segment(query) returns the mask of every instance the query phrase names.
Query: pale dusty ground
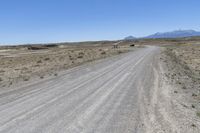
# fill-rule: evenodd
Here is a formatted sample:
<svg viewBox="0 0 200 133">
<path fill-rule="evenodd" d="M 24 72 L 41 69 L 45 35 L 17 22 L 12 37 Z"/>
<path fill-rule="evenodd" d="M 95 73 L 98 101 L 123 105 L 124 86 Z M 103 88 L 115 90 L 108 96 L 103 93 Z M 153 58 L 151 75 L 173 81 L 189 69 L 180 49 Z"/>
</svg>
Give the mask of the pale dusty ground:
<svg viewBox="0 0 200 133">
<path fill-rule="evenodd" d="M 67 69 L 81 64 L 87 62 L 114 55 L 120 54 L 124 52 L 127 52 L 132 49 L 128 45 L 124 46 L 122 46 L 118 49 L 114 49 L 113 50 L 112 45 L 104 46 L 92 46 L 92 44 L 89 46 L 69 46 L 61 45 L 58 47 L 54 47 L 46 49 L 34 50 L 29 50 L 25 47 L 16 48 L 8 49 L 0 49 L 0 87 L 12 86 L 12 85 L 22 81 L 26 82 L 31 80 L 34 79 L 45 79 L 46 77 L 53 76 L 57 76 L 59 71 Z"/>
<path fill-rule="evenodd" d="M 147 133 L 199 133 L 200 129 L 200 105 L 199 62 L 199 45 L 191 45 L 185 44 L 182 46 L 169 46 L 165 49 L 149 46 L 143 49 L 137 49 L 133 48 L 134 51 L 104 59 L 90 64 L 88 63 L 72 69 L 67 69 L 89 61 L 129 51 L 130 47 L 122 47 L 117 50 L 113 50 L 110 46 L 98 47 L 100 46 L 82 48 L 78 47 L 68 48 L 70 47 L 53 48 L 38 50 L 32 50 L 22 49 L 5 51 L 5 49 L 0 51 L 1 67 L 1 85 L 6 86 L 0 92 L 0 132 L 4 133 L 7 132 L 49 132 L 70 132 L 74 133 L 85 132 L 85 133 L 94 132 L 107 133 L 105 132 L 122 133 L 136 132 Z M 23 85 L 16 86 L 15 82 L 17 82 L 23 79 Z M 50 75 L 55 78 L 44 79 Z"/>
<path fill-rule="evenodd" d="M 172 108 L 174 112 L 174 118 L 177 121 L 178 125 L 176 126 L 179 132 L 187 131 L 188 133 L 192 132 L 196 132 L 199 133 L 200 131 L 200 78 L 199 68 L 200 58 L 200 49 L 199 45 L 193 45 L 183 44 L 185 45 L 172 46 L 168 47 L 165 50 L 161 59 L 164 62 L 166 71 L 165 74 L 169 84 L 171 84 L 166 91 L 167 91 L 171 90 L 171 94 L 170 96 L 172 100 L 171 104 L 173 105 Z"/>
<path fill-rule="evenodd" d="M 196 45 L 188 44 L 183 45 L 175 48 L 171 51 L 174 52 L 176 56 L 180 59 L 183 65 L 185 64 L 186 65 L 190 68 L 187 69 L 190 69 L 196 78 L 199 77 L 200 79 L 200 44 Z"/>
<path fill-rule="evenodd" d="M 53 133 L 57 132 L 62 133 L 92 133 L 96 132 L 103 133 L 190 133 L 199 133 L 200 129 L 200 121 L 196 114 L 195 109 L 192 108 L 188 97 L 179 84 L 177 85 L 174 78 L 170 77 L 177 72 L 170 68 L 175 68 L 173 60 L 164 53 L 161 56 L 159 47 L 147 47 L 135 51 L 104 59 L 94 63 L 82 65 L 78 67 L 64 71 L 56 77 L 39 82 L 28 84 L 24 83 L 24 86 L 14 87 L 0 92 L 0 132 L 5 133 L 15 133 L 30 132 Z M 190 89 L 186 89 L 190 93 Z"/>
</svg>

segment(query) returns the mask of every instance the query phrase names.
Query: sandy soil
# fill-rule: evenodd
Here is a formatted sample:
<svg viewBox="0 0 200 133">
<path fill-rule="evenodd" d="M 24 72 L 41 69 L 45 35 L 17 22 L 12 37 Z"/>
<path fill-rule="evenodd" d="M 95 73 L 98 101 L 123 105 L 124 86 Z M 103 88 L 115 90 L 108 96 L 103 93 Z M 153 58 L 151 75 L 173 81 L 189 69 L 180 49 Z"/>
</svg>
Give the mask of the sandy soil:
<svg viewBox="0 0 200 133">
<path fill-rule="evenodd" d="M 87 64 L 67 70 L 63 73 L 52 79 L 39 82 L 18 88 L 13 88 L 13 90 L 0 91 L 0 132 L 5 133 L 20 133 L 24 132 L 41 133 L 94 133 L 146 133 L 163 131 L 163 128 L 167 131 L 174 128 L 165 126 L 160 128 L 160 122 L 164 125 L 168 124 L 165 119 L 159 119 L 153 116 L 160 116 L 157 104 L 158 105 L 163 105 L 171 99 L 166 99 L 165 102 L 159 100 L 159 95 L 164 89 L 160 89 L 160 84 L 164 80 L 158 80 L 160 77 L 160 69 L 156 67 L 159 60 L 158 56 L 160 49 L 157 47 L 146 47 L 146 48 L 112 57 L 107 58 L 93 64 L 87 65 Z"/>
<path fill-rule="evenodd" d="M 105 41 L 103 46 L 98 46 L 98 44 L 93 45 L 91 44 L 87 46 L 85 45 L 81 46 L 76 44 L 75 46 L 65 45 L 60 45 L 51 47 L 35 46 L 32 47 L 22 46 L 11 48 L 0 48 L 0 87 L 7 87 L 22 81 L 25 82 L 29 81 L 34 78 L 35 79 L 43 79 L 50 76 L 57 76 L 58 72 L 84 63 L 102 58 L 127 52 L 130 50 L 129 43 L 126 43 L 118 49 L 113 49 L 111 44 L 106 45 Z"/>
<path fill-rule="evenodd" d="M 165 48 L 163 53 L 162 54 L 161 60 L 163 61 L 165 73 L 164 73 L 166 81 L 165 86 L 166 91 L 168 91 L 168 96 L 172 100 L 166 104 L 165 105 L 165 109 L 168 105 L 168 113 L 167 111 L 168 117 L 166 118 L 171 119 L 171 120 L 177 130 L 174 130 L 181 133 L 184 132 L 197 133 L 200 131 L 199 127 L 200 127 L 200 91 L 200 83 L 199 76 L 200 78 L 199 70 L 200 56 L 199 58 L 200 53 L 200 49 L 199 45 L 184 45 L 186 44 L 182 45 L 169 46 Z"/>
<path fill-rule="evenodd" d="M 15 49 L 1 49 L 0 52 L 0 84 L 6 88 L 20 81 L 28 82 L 34 77 L 43 82 L 36 82 L 21 88 L 15 91 L 16 85 L 13 90 L 2 91 L 2 98 L 0 103 L 8 108 L 2 107 L 2 120 L 8 121 L 9 117 L 14 118 L 12 115 L 16 115 L 14 119 L 4 125 L 8 126 L 7 130 L 11 130 L 16 131 L 17 128 L 28 131 L 35 123 L 35 127 L 43 125 L 48 127 L 48 125 L 43 123 L 54 123 L 53 129 L 61 130 L 60 121 L 74 121 L 69 127 L 70 130 L 85 131 L 94 131 L 98 127 L 100 132 L 112 131 L 125 132 L 169 133 L 199 133 L 200 129 L 200 60 L 200 45 L 196 41 L 188 43 L 183 40 L 152 40 L 148 43 L 148 41 L 143 41 L 135 42 L 136 44 L 152 44 L 157 41 L 156 45 L 165 45 L 161 53 L 159 47 L 152 47 L 131 53 L 123 54 L 114 58 L 108 58 L 102 62 L 87 66 L 80 66 L 77 70 L 71 69 L 72 73 L 61 75 L 58 72 L 81 64 L 90 61 L 126 52 L 131 50 L 129 46 L 130 42 L 125 43 L 120 49 L 114 50 L 111 45 L 103 46 L 96 45 L 92 47 L 91 46 L 83 47 L 78 46 L 74 47 L 61 45 L 57 47 L 32 50 L 22 47 Z M 67 111 L 72 112 L 70 118 L 63 119 L 63 113 Z M 71 96 L 66 97 L 65 94 L 72 91 L 75 87 L 74 93 L 70 93 Z M 56 77 L 49 80 L 41 80 L 51 76 Z M 34 120 L 29 118 L 29 114 L 36 116 Z M 27 126 L 16 126 L 20 122 Z M 32 130 L 38 131 L 44 128 L 36 128 Z M 101 92 L 102 84 L 106 84 Z M 75 110 L 74 105 L 80 105 Z M 26 109 L 27 113 L 21 113 Z M 52 129 L 46 128 L 46 132 Z M 86 126 L 81 124 L 86 122 Z M 66 102 L 70 102 L 67 104 L 62 104 Z M 59 120 L 54 122 L 55 118 Z M 23 100 L 15 100 L 19 98 Z M 54 104 L 55 100 L 58 103 Z M 19 108 L 19 105 L 24 108 Z M 136 68 L 132 69 L 135 65 Z M 145 58 L 139 58 L 145 56 Z"/>
<path fill-rule="evenodd" d="M 185 69 L 191 70 L 191 74 L 196 78 L 200 77 L 200 45 L 196 45 L 186 44 L 187 45 L 183 45 L 179 47 L 175 47 L 171 49 L 171 53 L 172 51 L 174 55 L 179 59 L 180 63 L 186 67 L 189 67 Z"/>
</svg>

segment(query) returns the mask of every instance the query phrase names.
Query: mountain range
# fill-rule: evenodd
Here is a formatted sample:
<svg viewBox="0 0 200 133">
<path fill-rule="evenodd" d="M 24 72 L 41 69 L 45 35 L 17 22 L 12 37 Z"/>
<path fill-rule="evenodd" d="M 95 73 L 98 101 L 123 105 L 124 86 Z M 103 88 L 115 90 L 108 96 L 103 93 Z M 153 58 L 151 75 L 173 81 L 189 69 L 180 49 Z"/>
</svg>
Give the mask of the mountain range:
<svg viewBox="0 0 200 133">
<path fill-rule="evenodd" d="M 160 32 L 144 37 L 141 38 L 174 38 L 189 37 L 196 36 L 200 36 L 200 32 L 193 30 L 175 30 L 177 31 L 167 32 L 162 32 L 162 33 Z M 126 40 L 132 40 L 136 39 L 136 38 L 132 36 L 129 36 L 124 39 Z"/>
</svg>

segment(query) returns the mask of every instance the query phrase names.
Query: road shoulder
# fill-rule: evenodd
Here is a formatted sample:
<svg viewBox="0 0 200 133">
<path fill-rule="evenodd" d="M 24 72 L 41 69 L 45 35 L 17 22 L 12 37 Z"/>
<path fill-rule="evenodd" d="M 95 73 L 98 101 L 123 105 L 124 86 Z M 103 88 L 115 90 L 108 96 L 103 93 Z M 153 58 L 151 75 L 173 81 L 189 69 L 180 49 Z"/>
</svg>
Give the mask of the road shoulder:
<svg viewBox="0 0 200 133">
<path fill-rule="evenodd" d="M 171 108 L 174 112 L 171 112 L 171 118 L 177 123 L 173 123 L 177 126 L 174 126 L 178 129 L 177 131 L 182 133 L 183 132 L 198 133 L 200 129 L 200 117 L 198 114 L 200 110 L 199 95 L 200 97 L 199 88 L 199 79 L 194 76 L 193 69 L 189 66 L 190 64 L 177 55 L 175 47 L 173 48 L 164 48 L 160 59 L 163 67 L 164 77 L 165 75 L 166 84 L 171 85 L 167 88 L 169 89 L 169 94 L 171 98 Z M 183 53 L 184 55 L 184 51 L 180 51 Z M 193 57 L 187 57 L 190 58 L 195 58 Z"/>
</svg>

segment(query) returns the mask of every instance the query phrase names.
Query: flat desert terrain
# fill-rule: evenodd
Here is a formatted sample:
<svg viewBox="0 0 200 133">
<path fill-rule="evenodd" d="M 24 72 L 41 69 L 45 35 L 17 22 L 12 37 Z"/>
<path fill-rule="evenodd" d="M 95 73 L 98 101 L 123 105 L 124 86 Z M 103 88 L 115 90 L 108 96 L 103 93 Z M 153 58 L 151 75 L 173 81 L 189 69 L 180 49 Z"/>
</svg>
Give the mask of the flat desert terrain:
<svg viewBox="0 0 200 133">
<path fill-rule="evenodd" d="M 200 38 L 182 38 L 180 39 L 151 39 L 127 41 L 105 42 L 88 42 L 86 43 L 50 45 L 33 45 L 10 47 L 1 47 L 0 52 L 0 86 L 0 132 L 5 133 L 20 133 L 24 132 L 39 133 L 53 133 L 57 132 L 64 133 L 91 133 L 95 132 L 104 133 L 137 133 L 199 133 L 200 129 L 200 69 L 199 65 L 200 61 Z M 112 44 L 120 44 L 118 48 L 114 49 Z M 134 48 L 129 46 L 134 44 Z"/>
<path fill-rule="evenodd" d="M 75 44 L 45 45 L 20 46 L 14 47 L 1 47 L 0 50 L 0 87 L 7 87 L 20 82 L 24 81 L 26 82 L 32 80 L 41 80 L 47 77 L 52 76 L 57 76 L 60 71 L 68 69 L 82 64 L 88 62 L 120 54 L 127 52 L 130 50 L 134 50 L 129 47 L 129 42 L 121 43 L 121 47 L 117 49 L 113 49 L 112 43 L 113 44 L 117 42 L 110 43 L 112 42 L 95 42 L 93 43 L 91 42 L 87 44 Z"/>
</svg>

